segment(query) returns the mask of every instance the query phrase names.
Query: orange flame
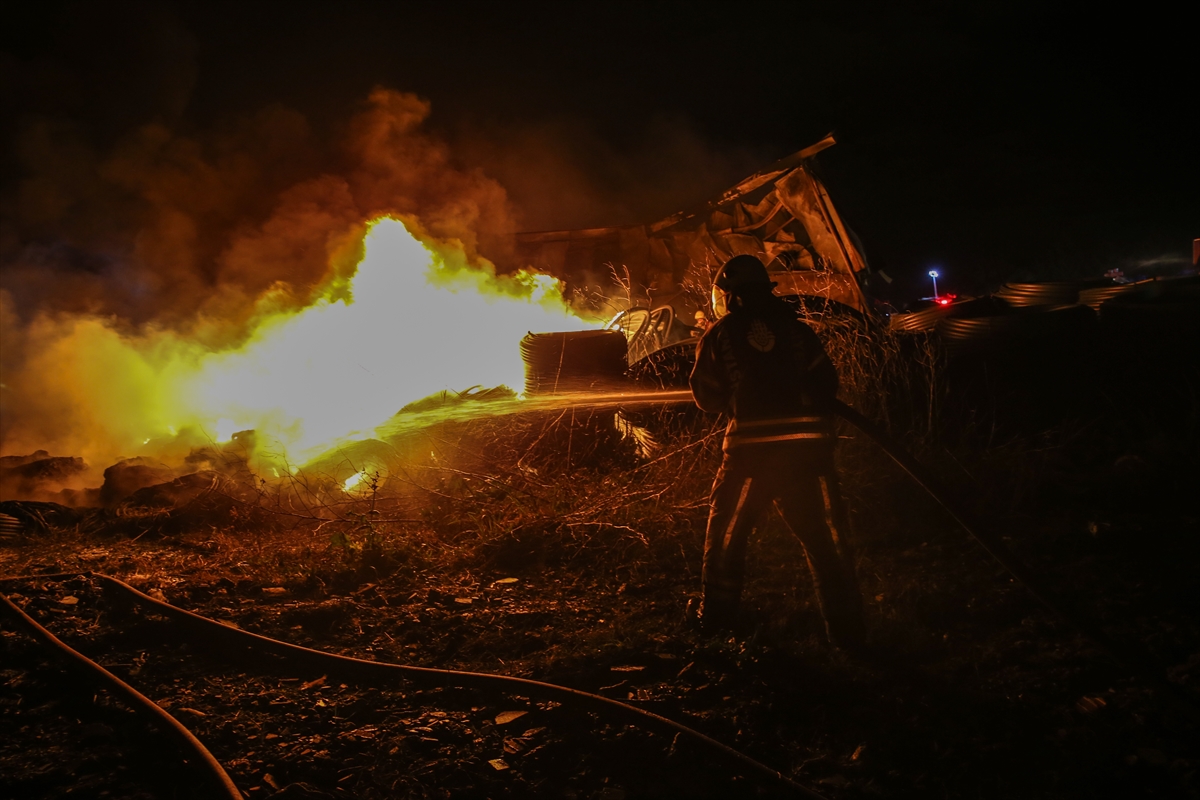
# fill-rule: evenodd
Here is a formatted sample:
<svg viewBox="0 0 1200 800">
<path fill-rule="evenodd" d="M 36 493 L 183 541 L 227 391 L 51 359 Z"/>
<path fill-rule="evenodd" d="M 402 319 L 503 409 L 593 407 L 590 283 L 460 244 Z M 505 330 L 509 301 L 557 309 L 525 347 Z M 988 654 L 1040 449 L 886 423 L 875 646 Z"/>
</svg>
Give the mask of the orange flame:
<svg viewBox="0 0 1200 800">
<path fill-rule="evenodd" d="M 462 390 L 475 385 L 522 387 L 524 370 L 517 343 L 529 331 L 587 329 L 597 325 L 576 315 L 564 301 L 558 280 L 526 271 L 509 277 L 469 266 L 460 247 L 418 240 L 400 220 L 385 217 L 370 223 L 365 241 L 365 255 L 349 285 L 349 299 L 323 300 L 300 312 L 266 319 L 240 350 L 206 356 L 194 373 L 181 379 L 179 427 L 193 420 L 214 433 L 220 420 L 231 420 L 237 430 L 252 428 L 282 443 L 290 454 L 302 459 L 342 439 L 366 437 L 407 403 L 443 390 Z"/>
<path fill-rule="evenodd" d="M 341 441 L 366 438 L 406 404 L 441 391 L 504 385 L 519 390 L 524 380 L 518 341 L 529 331 L 583 330 L 603 323 L 579 317 L 563 298 L 561 283 L 548 276 L 525 271 L 498 276 L 489 263 L 471 264 L 458 242 L 439 242 L 421 234 L 415 224 L 384 216 L 368 224 L 364 254 L 346 290 L 336 294 L 331 280 L 321 301 L 299 311 L 278 311 L 264 315 L 242 347 L 215 353 L 177 334 L 158 330 L 135 337 L 119 334 L 109 322 L 92 318 L 42 322 L 48 342 L 33 368 L 61 378 L 52 393 L 74 430 L 88 438 L 87 449 L 78 440 L 67 444 L 90 460 L 144 452 L 163 453 L 178 432 L 197 428 L 214 441 L 227 441 L 235 431 L 254 429 L 274 454 L 291 464 L 301 464 Z"/>
</svg>

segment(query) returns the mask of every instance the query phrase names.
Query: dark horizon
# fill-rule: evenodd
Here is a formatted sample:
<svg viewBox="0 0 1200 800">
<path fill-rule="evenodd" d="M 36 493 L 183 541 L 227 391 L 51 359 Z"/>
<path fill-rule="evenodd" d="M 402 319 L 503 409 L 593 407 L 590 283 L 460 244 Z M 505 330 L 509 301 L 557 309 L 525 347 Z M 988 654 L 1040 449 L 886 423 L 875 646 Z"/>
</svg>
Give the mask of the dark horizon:
<svg viewBox="0 0 1200 800">
<path fill-rule="evenodd" d="M 99 169 L 142 126 L 157 122 L 174 137 L 200 142 L 210 161 L 248 157 L 268 179 L 224 210 L 228 220 L 198 224 L 200 238 L 263 222 L 287 185 L 341 167 L 334 143 L 377 85 L 429 100 L 428 135 L 446 143 L 451 166 L 467 174 L 479 170 L 506 189 L 514 226 L 527 230 L 594 227 L 651 221 L 704 200 L 755 170 L 834 131 L 840 143 L 818 158 L 838 210 L 861 238 L 870 264 L 896 277 L 899 294 L 920 292 L 927 268 L 937 266 L 946 291 L 979 292 L 1010 279 L 1039 279 L 1190 266 L 1192 238 L 1200 235 L 1200 158 L 1192 140 L 1189 107 L 1200 92 L 1194 45 L 1186 42 L 1182 21 L 1165 15 L 1109 20 L 1034 4 L 978 4 L 967 10 L 893 9 L 871 12 L 764 3 L 737 14 L 691 4 L 497 7 L 370 4 L 112 3 L 103 10 L 71 3 L 24 5 L 3 36 L 3 264 L 27 263 L 31 247 L 55 275 L 105 271 L 94 264 L 127 257 L 144 226 L 132 205 L 161 202 L 140 187 L 123 196 L 99 192 L 70 173 Z M 261 152 L 237 151 L 247 120 L 290 113 Z M 223 244 L 197 248 L 200 273 Z M 286 125 L 295 127 L 295 147 L 274 147 Z"/>
</svg>

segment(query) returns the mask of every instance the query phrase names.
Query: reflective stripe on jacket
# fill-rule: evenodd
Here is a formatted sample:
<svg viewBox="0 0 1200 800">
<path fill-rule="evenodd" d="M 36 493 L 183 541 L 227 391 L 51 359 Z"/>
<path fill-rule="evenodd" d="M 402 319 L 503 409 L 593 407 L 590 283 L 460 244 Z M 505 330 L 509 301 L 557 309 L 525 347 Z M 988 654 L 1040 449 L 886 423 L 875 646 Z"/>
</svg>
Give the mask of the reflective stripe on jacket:
<svg viewBox="0 0 1200 800">
<path fill-rule="evenodd" d="M 728 448 L 745 445 L 785 442 L 816 441 L 831 441 L 836 437 L 832 419 L 826 414 L 811 414 L 802 416 L 744 421 L 736 419 L 732 420 L 726 430 L 724 448 Z"/>
</svg>

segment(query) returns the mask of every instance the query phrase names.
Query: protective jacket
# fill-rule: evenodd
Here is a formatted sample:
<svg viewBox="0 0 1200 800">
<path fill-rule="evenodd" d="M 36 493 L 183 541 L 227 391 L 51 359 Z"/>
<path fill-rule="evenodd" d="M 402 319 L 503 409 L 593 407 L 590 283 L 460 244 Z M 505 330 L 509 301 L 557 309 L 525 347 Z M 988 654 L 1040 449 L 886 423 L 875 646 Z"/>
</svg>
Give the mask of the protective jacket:
<svg viewBox="0 0 1200 800">
<path fill-rule="evenodd" d="M 838 390 L 837 373 L 814 331 L 798 319 L 793 309 L 768 291 L 745 298 L 729 314 L 715 323 L 700 340 L 690 383 L 697 404 L 705 411 L 727 414 L 732 418 L 726 430 L 725 449 L 756 443 L 833 439 L 833 428 L 828 409 Z"/>
<path fill-rule="evenodd" d="M 736 306 L 706 332 L 699 344 L 690 383 L 697 404 L 705 411 L 729 413 L 722 463 L 714 483 L 704 549 L 702 619 L 722 627 L 737 611 L 743 590 L 746 543 L 768 507 L 775 502 L 786 524 L 804 545 L 830 641 L 843 646 L 857 646 L 866 636 L 861 601 L 846 533 L 849 523 L 833 462 L 834 429 L 829 411 L 839 385 L 836 372 L 814 331 L 798 319 L 791 308 L 766 288 L 741 298 Z"/>
</svg>

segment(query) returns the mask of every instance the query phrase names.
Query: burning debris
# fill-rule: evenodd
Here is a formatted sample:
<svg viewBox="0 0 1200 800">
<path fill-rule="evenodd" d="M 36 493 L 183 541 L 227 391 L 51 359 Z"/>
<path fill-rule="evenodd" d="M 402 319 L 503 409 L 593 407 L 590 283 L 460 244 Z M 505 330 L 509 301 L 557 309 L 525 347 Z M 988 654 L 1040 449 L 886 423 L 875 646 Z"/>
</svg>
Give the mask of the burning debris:
<svg viewBox="0 0 1200 800">
<path fill-rule="evenodd" d="M 480 251 L 504 253 L 514 223 L 502 187 L 478 173 L 454 169 L 444 144 L 421 130 L 430 106 L 414 96 L 379 88 L 346 128 L 329 172 L 301 180 L 280 165 L 274 147 L 311 136 L 294 112 L 265 113 L 227 141 L 190 140 L 153 125 L 130 134 L 109 156 L 80 167 L 98 183 L 93 194 L 125 199 L 90 211 L 120 217 L 90 226 L 61 221 L 62 247 L 42 248 L 40 228 L 15 231 L 27 248 L 7 254 L 0 300 L 4 377 L 2 431 L 5 452 L 19 454 L 44 449 L 80 456 L 98 472 L 123 457 L 146 456 L 174 464 L 203 439 L 223 445 L 235 431 L 256 429 L 275 458 L 291 465 L 358 431 L 364 435 L 407 403 L 441 390 L 520 383 L 521 369 L 516 344 L 527 331 L 587 328 L 562 299 L 555 280 L 519 270 L 498 274 Z M 69 206 L 90 204 L 34 166 L 29 191 Z M 76 264 L 87 253 L 106 254 L 96 263 Z M 93 228 L 114 231 L 108 239 L 95 241 Z M 241 160 L 221 156 L 231 147 L 244 153 Z"/>
<path fill-rule="evenodd" d="M 254 431 L 257 440 L 246 455 L 260 474 L 281 476 L 333 445 L 367 436 L 408 403 L 461 386 L 521 386 L 525 370 L 516 344 L 531 330 L 564 330 L 596 327 L 570 310 L 555 280 L 531 273 L 497 275 L 487 264 L 471 265 L 458 245 L 418 240 L 400 220 L 386 219 L 375 222 L 366 235 L 364 259 L 336 297 L 330 294 L 305 310 L 264 315 L 245 344 L 238 349 L 207 353 L 173 335 L 126 337 L 109 328 L 90 327 L 87 334 L 104 343 L 91 372 L 106 385 L 76 387 L 89 397 L 109 396 L 129 372 L 142 375 L 133 387 L 126 386 L 128 409 L 113 409 L 111 418 L 74 408 L 103 432 L 102 440 L 145 454 L 106 470 L 100 503 L 110 507 L 137 489 L 169 479 L 173 468 L 155 461 L 183 448 L 183 460 L 193 462 L 234 440 L 234 431 Z M 82 461 L 33 460 L 4 466 L 7 483 L 19 495 L 35 483 L 83 472 Z M 187 445 L 208 440 L 203 449 Z"/>
<path fill-rule="evenodd" d="M 677 320 L 670 306 L 662 306 L 638 326 L 631 310 L 614 327 L 625 334 L 599 332 L 605 312 L 567 301 L 560 280 L 595 273 L 605 258 L 627 267 L 633 281 L 687 306 L 681 287 L 698 267 L 737 252 L 756 252 L 768 260 L 785 293 L 816 295 L 859 309 L 866 305 L 854 276 L 866 265 L 812 170 L 811 157 L 834 142 L 831 137 L 743 181 L 703 208 L 635 229 L 521 235 L 502 272 L 475 252 L 474 237 L 447 239 L 435 232 L 456 230 L 435 210 L 428 228 L 412 216 L 375 218 L 360 234 L 360 245 L 341 243 L 325 278 L 312 289 L 308 306 L 298 306 L 281 283 L 262 293 L 242 323 L 244 334 L 231 345 L 211 347 L 198 329 L 193 335 L 152 326 L 134 332 L 94 317 L 76 317 L 64 326 L 39 317 L 26 333 L 27 358 L 8 402 L 8 448 L 37 437 L 51 420 L 57 427 L 42 439 L 72 448 L 94 465 L 108 464 L 98 493 L 83 484 L 101 477 L 76 462 L 6 467 L 6 496 L 31 496 L 35 486 L 71 489 L 56 499 L 77 505 L 115 506 L 140 489 L 200 468 L 223 470 L 204 455 L 226 450 L 240 430 L 256 437 L 242 455 L 242 469 L 264 481 L 290 480 L 303 465 L 328 450 L 378 435 L 381 425 L 395 431 L 397 408 L 411 415 L 423 399 L 477 385 L 489 392 L 523 388 L 528 395 L 604 385 L 620 387 L 625 365 L 593 363 L 583 341 L 612 342 L 634 362 L 675 342 L 688 347 L 699 330 Z M 374 153 L 373 136 L 394 142 L 415 134 L 390 115 L 408 100 L 377 91 L 354 136 L 365 153 Z M 34 393 L 52 395 L 56 402 L 36 411 L 19 399 Z M 623 246 L 610 254 L 602 245 L 613 237 Z M 358 264 L 347 268 L 345 252 L 359 252 Z M 583 236 L 588 245 L 560 247 Z M 51 375 L 71 376 L 64 388 Z M 552 340 L 563 345 L 550 354 Z"/>
<path fill-rule="evenodd" d="M 524 13 L 508 4 L 25 4 L 7 14 L 3 113 L 8 141 L 0 234 L 0 797 L 700 799 L 877 797 L 1198 797 L 1197 681 L 1200 679 L 1195 486 L 1199 475 L 1196 285 L 1174 279 L 1139 282 L 1176 256 L 1165 239 L 1195 222 L 1180 101 L 1187 49 L 1165 45 L 1159 28 L 1138 52 L 1137 14 L 1123 14 L 1118 58 L 1104 37 L 1076 35 L 1076 14 L 958 9 L 952 21 L 902 8 L 859 24 L 842 10 L 758 14 L 661 3 L 658 7 Z M 758 322 L 736 338 L 758 362 L 734 363 L 743 389 L 793 372 L 761 365 L 802 315 L 842 378 L 839 420 L 818 405 L 731 406 L 730 448 L 744 455 L 721 471 L 723 424 L 692 402 L 690 381 L 699 340 L 715 346 L 714 272 L 734 257 L 758 259 L 790 308 L 771 300 L 788 328 Z M 751 174 L 705 203 L 675 205 L 688 185 L 692 200 L 739 176 L 726 170 L 794 134 L 777 126 L 842 117 L 856 163 L 820 171 L 831 137 Z M 896 303 L 916 273 L 933 306 L 889 323 L 863 248 L 829 197 L 835 173 L 872 195 L 860 198 L 874 263 L 897 272 Z M 991 295 L 969 297 L 1023 268 L 1115 267 L 1133 246 L 1165 259 L 1133 280 L 1034 283 L 1032 272 Z M 788 528 L 836 522 L 836 559 L 857 576 L 864 626 L 848 623 L 837 568 Z M 839 446 L 828 462 L 783 465 L 756 448 L 809 439 Z M 204 746 L 179 757 L 131 711 L 136 704 Z M 445 98 L 436 118 L 417 95 L 378 88 L 361 93 L 365 71 Z M 59 667 L 92 662 L 143 694 L 146 703 Z M 812 513 L 779 517 L 757 492 L 806 495 Z M 829 646 L 825 620 L 842 618 L 842 649 Z M 704 591 L 707 630 L 684 609 Z M 764 40 L 764 23 L 788 28 L 779 47 Z M 207 763 L 219 787 L 184 771 Z"/>
</svg>

